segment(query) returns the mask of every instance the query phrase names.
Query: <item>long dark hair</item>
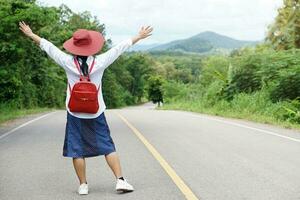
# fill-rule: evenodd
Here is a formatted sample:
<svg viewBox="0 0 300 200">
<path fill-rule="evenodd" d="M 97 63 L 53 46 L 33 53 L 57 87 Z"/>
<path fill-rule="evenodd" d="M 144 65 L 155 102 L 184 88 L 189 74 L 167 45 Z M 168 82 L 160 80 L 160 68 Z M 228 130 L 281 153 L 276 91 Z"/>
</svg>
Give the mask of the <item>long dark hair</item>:
<svg viewBox="0 0 300 200">
<path fill-rule="evenodd" d="M 88 76 L 88 69 L 87 58 L 89 57 L 85 56 L 76 56 L 78 63 L 79 61 L 80 67 L 80 68 L 84 76 Z"/>
</svg>

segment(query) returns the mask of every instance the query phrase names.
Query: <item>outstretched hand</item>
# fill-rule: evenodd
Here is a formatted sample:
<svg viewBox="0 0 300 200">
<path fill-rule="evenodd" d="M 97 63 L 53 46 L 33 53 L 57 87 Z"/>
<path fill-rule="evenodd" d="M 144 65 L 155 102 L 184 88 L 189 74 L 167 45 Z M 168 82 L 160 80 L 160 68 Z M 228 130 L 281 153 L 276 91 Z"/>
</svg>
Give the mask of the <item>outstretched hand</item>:
<svg viewBox="0 0 300 200">
<path fill-rule="evenodd" d="M 145 27 L 147 28 L 144 27 L 143 26 L 139 32 L 139 35 L 140 39 L 144 39 L 152 35 L 151 32 L 152 34 L 153 28 L 150 26 Z"/>
<path fill-rule="evenodd" d="M 133 44 L 137 43 L 139 40 L 144 39 L 152 35 L 153 28 L 150 26 L 145 27 L 147 28 L 143 27 L 141 28 L 137 36 L 133 37 L 132 40 Z"/>
<path fill-rule="evenodd" d="M 28 25 L 23 21 L 21 22 L 19 22 L 19 28 L 25 35 L 29 37 L 33 40 L 38 44 L 40 44 L 41 39 L 38 35 L 34 34 L 29 26 L 30 25 Z"/>
<path fill-rule="evenodd" d="M 29 24 L 28 26 L 24 21 L 20 22 L 19 23 L 19 28 L 26 36 L 30 37 L 34 34 L 33 33 L 30 27 L 29 28 Z"/>
</svg>

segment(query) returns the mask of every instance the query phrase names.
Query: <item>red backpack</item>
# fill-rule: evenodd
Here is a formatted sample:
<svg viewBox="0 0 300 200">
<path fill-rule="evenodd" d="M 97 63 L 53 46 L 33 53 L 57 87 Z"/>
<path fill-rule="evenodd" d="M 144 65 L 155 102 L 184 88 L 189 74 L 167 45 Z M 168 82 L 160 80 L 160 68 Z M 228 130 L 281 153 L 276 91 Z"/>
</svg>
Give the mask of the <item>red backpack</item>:
<svg viewBox="0 0 300 200">
<path fill-rule="evenodd" d="M 71 94 L 68 106 L 70 111 L 73 112 L 89 113 L 93 114 L 97 113 L 99 109 L 98 94 L 100 85 L 99 84 L 98 89 L 95 84 L 90 81 L 90 79 L 89 75 L 91 72 L 93 68 L 95 63 L 95 58 L 93 61 L 89 71 L 88 76 L 85 76 L 81 74 L 81 72 L 79 64 L 76 58 L 74 56 L 74 62 L 80 74 L 80 81 L 76 83 L 75 84 L 71 90 L 71 87 L 69 83 L 68 86 L 69 84 L 70 94 Z"/>
</svg>

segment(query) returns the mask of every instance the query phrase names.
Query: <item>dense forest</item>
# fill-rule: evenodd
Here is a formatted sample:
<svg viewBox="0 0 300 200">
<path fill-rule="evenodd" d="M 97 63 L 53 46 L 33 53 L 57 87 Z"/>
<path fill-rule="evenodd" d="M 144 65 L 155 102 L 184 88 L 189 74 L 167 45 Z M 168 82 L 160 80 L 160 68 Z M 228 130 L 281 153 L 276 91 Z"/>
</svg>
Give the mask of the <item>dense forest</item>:
<svg viewBox="0 0 300 200">
<path fill-rule="evenodd" d="M 103 80 L 103 92 L 106 103 L 109 108 L 113 108 L 140 103 L 149 100 L 156 103 L 163 102 L 163 109 L 180 109 L 225 116 L 243 118 L 288 126 L 299 127 L 300 121 L 300 40 L 300 6 L 298 0 L 284 0 L 284 4 L 278 11 L 278 15 L 270 26 L 265 41 L 253 47 L 242 48 L 233 50 L 229 55 L 208 55 L 188 54 L 180 52 L 161 51 L 145 53 L 130 52 L 120 57 L 113 65 L 106 69 Z M 102 32 L 105 36 L 105 25 L 95 17 L 88 12 L 75 13 L 66 6 L 54 7 L 45 7 L 39 4 L 34 0 L 0 0 L 1 5 L 0 10 L 1 23 L 0 30 L 1 67 L 0 72 L 0 114 L 5 110 L 27 109 L 41 107 L 54 108 L 63 108 L 65 98 L 66 78 L 63 70 L 54 63 L 41 51 L 37 45 L 22 35 L 18 28 L 18 22 L 22 20 L 30 24 L 34 32 L 49 40 L 61 48 L 64 41 L 69 38 L 76 29 L 85 28 Z M 101 53 L 108 50 L 111 46 L 112 41 L 108 40 Z"/>
</svg>

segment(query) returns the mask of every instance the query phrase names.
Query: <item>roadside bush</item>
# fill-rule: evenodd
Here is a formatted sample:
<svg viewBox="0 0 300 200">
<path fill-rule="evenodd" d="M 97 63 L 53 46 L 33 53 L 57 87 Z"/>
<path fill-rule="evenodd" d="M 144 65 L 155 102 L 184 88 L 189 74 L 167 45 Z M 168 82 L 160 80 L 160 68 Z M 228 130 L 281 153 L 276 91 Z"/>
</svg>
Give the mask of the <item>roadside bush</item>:
<svg viewBox="0 0 300 200">
<path fill-rule="evenodd" d="M 205 86 L 210 85 L 212 82 L 217 81 L 222 81 L 225 83 L 227 79 L 228 67 L 230 66 L 230 62 L 228 58 L 224 56 L 212 56 L 203 60 L 202 65 L 202 69 L 200 73 L 200 83 Z"/>
<path fill-rule="evenodd" d="M 216 104 L 221 98 L 222 97 L 221 95 L 224 84 L 220 81 L 215 81 L 206 88 L 205 92 L 200 100 L 201 102 L 202 100 L 204 104 L 208 106 L 212 106 Z"/>
<path fill-rule="evenodd" d="M 280 112 L 277 113 L 278 118 L 280 118 L 283 120 L 288 121 L 293 123 L 297 123 L 300 124 L 300 98 L 299 98 L 292 101 L 287 101 L 283 102 L 281 108 Z"/>
<path fill-rule="evenodd" d="M 170 82 L 165 82 L 162 87 L 163 89 L 163 94 L 164 102 L 166 103 L 175 101 L 185 99 L 188 97 L 189 91 L 185 84 L 173 81 L 168 81 Z"/>
<path fill-rule="evenodd" d="M 282 100 L 293 100 L 300 97 L 300 65 L 295 69 L 286 70 L 288 71 L 283 71 L 280 76 L 278 82 L 275 87 L 272 91 L 271 96 L 271 98 L 274 102 Z"/>
</svg>

